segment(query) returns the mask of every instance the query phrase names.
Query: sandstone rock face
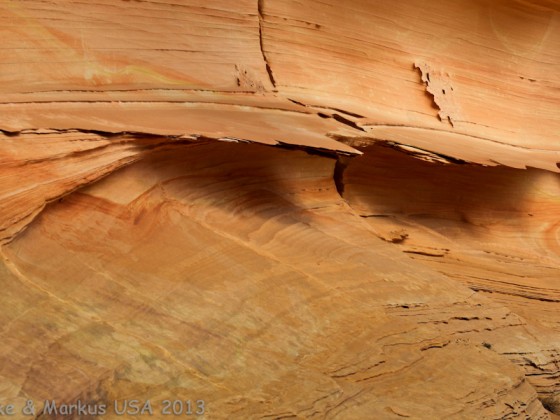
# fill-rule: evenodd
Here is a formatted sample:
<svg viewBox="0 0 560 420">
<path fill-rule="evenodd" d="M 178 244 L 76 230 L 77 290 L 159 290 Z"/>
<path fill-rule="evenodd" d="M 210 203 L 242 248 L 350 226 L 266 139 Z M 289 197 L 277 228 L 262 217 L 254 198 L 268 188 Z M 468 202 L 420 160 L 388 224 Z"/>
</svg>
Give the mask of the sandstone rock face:
<svg viewBox="0 0 560 420">
<path fill-rule="evenodd" d="M 151 401 L 155 418 L 163 417 L 164 400 L 192 402 L 192 418 L 483 419 L 548 419 L 560 412 L 560 97 L 560 4 L 556 0 L 320 1 L 265 0 L 239 1 L 5 1 L 0 4 L 0 200 L 0 409 L 13 403 L 17 418 L 30 418 L 21 411 L 31 400 L 36 418 L 94 418 L 99 416 L 61 409 L 77 403 L 106 408 L 103 418 L 142 418 L 138 412 L 119 415 L 115 407 L 132 400 Z"/>
</svg>

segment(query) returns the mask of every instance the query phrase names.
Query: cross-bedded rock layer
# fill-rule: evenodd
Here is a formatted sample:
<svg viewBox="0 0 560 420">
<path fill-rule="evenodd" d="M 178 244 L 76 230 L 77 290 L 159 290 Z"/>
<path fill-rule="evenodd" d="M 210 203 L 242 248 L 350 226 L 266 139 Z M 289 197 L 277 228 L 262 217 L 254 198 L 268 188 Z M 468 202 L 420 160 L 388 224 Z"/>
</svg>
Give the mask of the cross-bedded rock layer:
<svg viewBox="0 0 560 420">
<path fill-rule="evenodd" d="M 6 1 L 0 7 L 3 40 L 0 50 L 0 184 L 1 301 L 0 402 L 37 401 L 41 419 L 54 416 L 40 411 L 43 401 L 107 403 L 125 399 L 204 399 L 207 418 L 546 418 L 560 406 L 559 172 L 560 90 L 560 5 L 555 1 L 327 1 L 113 1 Z"/>
</svg>

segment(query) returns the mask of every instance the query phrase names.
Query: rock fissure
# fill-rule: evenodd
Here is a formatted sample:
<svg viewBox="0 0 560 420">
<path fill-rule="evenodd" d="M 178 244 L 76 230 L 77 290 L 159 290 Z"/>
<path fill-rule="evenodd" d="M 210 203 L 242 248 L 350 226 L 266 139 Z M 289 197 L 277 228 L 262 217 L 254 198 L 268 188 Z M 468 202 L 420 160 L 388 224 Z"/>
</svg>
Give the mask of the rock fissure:
<svg viewBox="0 0 560 420">
<path fill-rule="evenodd" d="M 257 0 L 258 15 L 259 23 L 259 43 L 260 49 L 262 56 L 270 82 L 275 89 L 276 87 L 276 81 L 271 67 L 265 51 L 264 42 L 264 37 L 263 33 L 264 29 L 264 21 L 265 17 L 264 10 L 264 0 Z"/>
</svg>

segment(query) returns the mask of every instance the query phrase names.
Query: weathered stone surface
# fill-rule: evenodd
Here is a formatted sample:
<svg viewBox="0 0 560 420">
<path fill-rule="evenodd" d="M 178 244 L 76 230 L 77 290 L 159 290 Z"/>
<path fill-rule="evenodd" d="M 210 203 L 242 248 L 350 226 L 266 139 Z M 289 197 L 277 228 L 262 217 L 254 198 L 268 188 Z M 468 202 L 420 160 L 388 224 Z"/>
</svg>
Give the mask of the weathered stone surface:
<svg viewBox="0 0 560 420">
<path fill-rule="evenodd" d="M 205 418 L 386 418 L 545 419 L 560 413 L 560 251 L 559 238 L 560 28 L 560 4 L 552 0 L 502 1 L 244 1 L 58 1 L 6 1 L 0 4 L 0 256 L 0 404 L 36 402 L 38 418 L 55 418 L 43 402 L 109 404 L 105 418 L 120 418 L 113 409 L 113 401 L 151 400 L 159 417 L 163 400 L 205 400 Z"/>
</svg>

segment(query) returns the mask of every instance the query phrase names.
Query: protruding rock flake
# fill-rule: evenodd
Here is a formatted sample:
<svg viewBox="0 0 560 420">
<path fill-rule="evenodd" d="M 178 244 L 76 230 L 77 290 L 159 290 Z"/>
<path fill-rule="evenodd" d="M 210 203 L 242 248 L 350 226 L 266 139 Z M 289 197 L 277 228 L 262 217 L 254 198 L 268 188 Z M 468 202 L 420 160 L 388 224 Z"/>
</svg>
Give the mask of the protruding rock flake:
<svg viewBox="0 0 560 420">
<path fill-rule="evenodd" d="M 433 69 L 426 63 L 414 63 L 414 68 L 419 70 L 421 74 L 421 81 L 426 85 L 426 90 L 432 97 L 434 103 L 439 110 L 438 115 L 441 121 L 445 121 L 454 126 L 454 122 L 460 119 L 460 115 L 457 104 L 454 99 L 455 94 L 452 82 L 449 74 L 441 71 L 437 71 Z"/>
</svg>

